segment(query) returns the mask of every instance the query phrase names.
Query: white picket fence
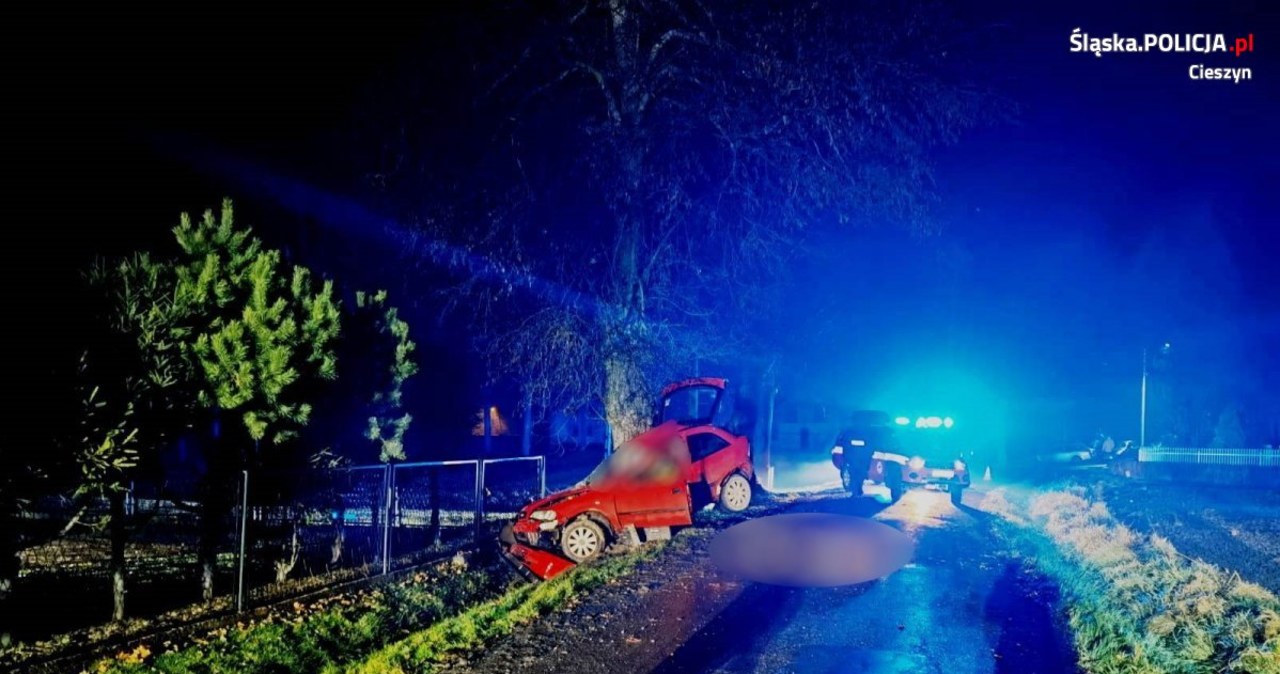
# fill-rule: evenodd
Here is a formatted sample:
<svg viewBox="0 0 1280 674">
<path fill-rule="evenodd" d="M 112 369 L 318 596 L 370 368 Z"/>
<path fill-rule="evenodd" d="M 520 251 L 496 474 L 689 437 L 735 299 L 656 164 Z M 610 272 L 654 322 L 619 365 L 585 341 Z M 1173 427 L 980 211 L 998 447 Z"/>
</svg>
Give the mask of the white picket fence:
<svg viewBox="0 0 1280 674">
<path fill-rule="evenodd" d="M 1244 448 L 1183 448 L 1161 447 L 1144 447 L 1139 450 L 1139 461 L 1150 463 L 1165 463 L 1267 467 L 1280 467 L 1280 449 Z"/>
</svg>

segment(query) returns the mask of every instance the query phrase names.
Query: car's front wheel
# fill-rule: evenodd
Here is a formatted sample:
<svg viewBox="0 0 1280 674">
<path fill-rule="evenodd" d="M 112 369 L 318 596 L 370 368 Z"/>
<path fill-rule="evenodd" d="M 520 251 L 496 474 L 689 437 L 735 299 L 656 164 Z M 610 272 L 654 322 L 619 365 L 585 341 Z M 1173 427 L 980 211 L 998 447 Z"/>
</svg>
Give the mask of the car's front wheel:
<svg viewBox="0 0 1280 674">
<path fill-rule="evenodd" d="M 570 522 L 563 530 L 560 537 L 560 546 L 563 553 L 567 558 L 576 563 L 581 563 L 599 556 L 606 546 L 606 538 L 603 529 L 596 523 L 584 517 Z"/>
<path fill-rule="evenodd" d="M 729 512 L 740 512 L 746 510 L 750 505 L 752 496 L 751 491 L 751 485 L 747 478 L 739 473 L 735 473 L 726 479 L 721 486 L 719 498 L 719 508 Z"/>
<path fill-rule="evenodd" d="M 886 483 L 889 489 L 891 502 L 896 503 L 901 499 L 905 491 L 905 487 L 902 480 L 899 467 L 895 464 L 887 467 L 889 472 L 886 475 Z"/>
</svg>

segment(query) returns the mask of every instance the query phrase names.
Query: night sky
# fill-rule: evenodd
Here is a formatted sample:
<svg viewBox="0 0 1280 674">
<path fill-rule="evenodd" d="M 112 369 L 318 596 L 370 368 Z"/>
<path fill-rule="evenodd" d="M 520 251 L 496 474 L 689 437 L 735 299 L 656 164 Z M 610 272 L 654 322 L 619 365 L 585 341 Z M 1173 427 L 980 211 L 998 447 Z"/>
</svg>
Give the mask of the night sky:
<svg viewBox="0 0 1280 674">
<path fill-rule="evenodd" d="M 1185 374 L 1261 415 L 1280 414 L 1280 263 L 1279 128 L 1280 36 L 1275 9 L 1259 2 L 1150 3 L 1081 2 L 972 4 L 961 13 L 971 27 L 955 46 L 974 60 L 977 79 L 1010 102 L 1011 120 L 992 122 L 937 157 L 940 234 L 926 239 L 886 231 L 852 231 L 835 250 L 842 258 L 863 260 L 857 274 L 832 274 L 821 259 L 797 267 L 796 278 L 812 280 L 795 306 L 806 307 L 785 346 L 789 371 L 817 396 L 848 398 L 851 405 L 893 398 L 931 370 L 982 378 L 998 398 L 1057 397 L 1088 401 L 1102 423 L 1133 432 L 1141 348 L 1171 340 L 1198 366 Z M 317 6 L 303 11 L 232 12 L 223 8 L 72 12 L 12 10 L 5 24 L 9 76 L 5 121 L 9 217 L 5 248 L 10 333 L 19 339 L 11 376 L 30 399 L 20 413 L 38 421 L 53 373 L 74 361 L 78 287 L 76 274 L 92 257 L 162 244 L 179 211 L 204 209 L 240 187 L 227 176 L 207 175 L 167 144 L 175 137 L 192 139 L 334 191 L 349 189 L 361 169 L 346 151 L 384 76 L 411 58 L 423 60 L 440 84 L 424 115 L 453 125 L 466 113 L 458 88 L 479 48 L 457 30 L 460 16 L 481 3 L 431 4 L 410 16 L 370 5 L 344 12 Z M 1068 36 L 1076 26 L 1093 35 L 1198 32 L 1256 35 L 1254 54 L 1070 54 Z M 303 261 L 327 270 L 351 263 L 325 253 L 326 232 L 244 195 L 240 212 L 280 246 L 307 232 Z M 1249 66 L 1255 79 L 1239 83 L 1189 80 L 1189 64 Z M 425 327 L 422 338 L 444 354 L 460 345 L 448 322 Z"/>
</svg>

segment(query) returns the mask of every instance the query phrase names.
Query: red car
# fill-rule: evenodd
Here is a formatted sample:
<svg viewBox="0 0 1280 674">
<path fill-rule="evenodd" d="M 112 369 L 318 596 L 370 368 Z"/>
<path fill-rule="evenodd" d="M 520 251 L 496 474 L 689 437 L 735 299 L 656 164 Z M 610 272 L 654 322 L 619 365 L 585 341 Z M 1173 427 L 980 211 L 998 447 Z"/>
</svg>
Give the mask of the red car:
<svg viewBox="0 0 1280 674">
<path fill-rule="evenodd" d="M 668 385 L 663 391 L 657 425 L 622 445 L 578 485 L 526 505 L 499 536 L 505 558 L 538 578 L 549 579 L 579 563 L 598 557 L 613 540 L 633 541 L 669 536 L 671 527 L 691 526 L 693 509 L 703 503 L 713 503 L 730 512 L 744 511 L 751 503 L 754 475 L 748 438 L 726 431 L 731 410 L 726 379 L 695 378 Z"/>
</svg>

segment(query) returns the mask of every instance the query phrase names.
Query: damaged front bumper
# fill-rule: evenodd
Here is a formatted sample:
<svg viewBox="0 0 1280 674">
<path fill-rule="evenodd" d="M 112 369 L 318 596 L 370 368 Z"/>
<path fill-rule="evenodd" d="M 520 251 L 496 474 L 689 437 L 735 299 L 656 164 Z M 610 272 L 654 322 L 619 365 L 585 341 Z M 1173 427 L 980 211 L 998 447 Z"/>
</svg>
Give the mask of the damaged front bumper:
<svg viewBox="0 0 1280 674">
<path fill-rule="evenodd" d="M 574 563 L 556 554 L 518 540 L 514 525 L 510 523 L 503 527 L 499 535 L 499 546 L 503 559 L 510 564 L 519 572 L 529 579 L 548 580 L 574 567 Z"/>
</svg>

